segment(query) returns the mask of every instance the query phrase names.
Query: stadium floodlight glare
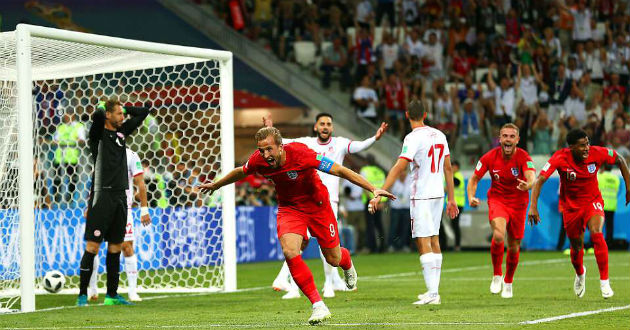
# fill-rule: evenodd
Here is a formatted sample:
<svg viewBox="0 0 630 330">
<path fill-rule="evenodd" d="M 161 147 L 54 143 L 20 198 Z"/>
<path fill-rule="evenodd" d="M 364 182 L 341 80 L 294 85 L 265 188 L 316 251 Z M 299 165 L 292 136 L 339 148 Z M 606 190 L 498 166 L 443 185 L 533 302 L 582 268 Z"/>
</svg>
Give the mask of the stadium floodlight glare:
<svg viewBox="0 0 630 330">
<path fill-rule="evenodd" d="M 56 129 L 73 118 L 87 131 L 92 111 L 100 99 L 116 97 L 124 104 L 149 105 L 154 111 L 139 130 L 127 140 L 127 145 L 149 163 L 145 177 L 153 203 L 151 208 L 152 226 L 140 227 L 136 208 L 136 251 L 139 261 L 138 292 L 192 292 L 236 290 L 236 240 L 234 186 L 227 186 L 211 197 L 197 195 L 187 189 L 204 177 L 212 178 L 224 175 L 234 167 L 233 78 L 231 52 L 133 40 L 20 24 L 15 31 L 0 33 L 0 173 L 0 312 L 13 310 L 19 301 L 23 312 L 35 311 L 35 293 L 40 291 L 38 283 L 47 271 L 58 270 L 67 276 L 66 292 L 78 292 L 78 274 L 80 258 L 84 248 L 83 234 L 85 226 L 83 215 L 89 192 L 92 164 L 87 144 L 75 135 L 76 143 L 60 142 Z M 105 263 L 101 262 L 99 273 L 103 273 Z M 65 157 L 71 149 L 73 156 Z"/>
</svg>

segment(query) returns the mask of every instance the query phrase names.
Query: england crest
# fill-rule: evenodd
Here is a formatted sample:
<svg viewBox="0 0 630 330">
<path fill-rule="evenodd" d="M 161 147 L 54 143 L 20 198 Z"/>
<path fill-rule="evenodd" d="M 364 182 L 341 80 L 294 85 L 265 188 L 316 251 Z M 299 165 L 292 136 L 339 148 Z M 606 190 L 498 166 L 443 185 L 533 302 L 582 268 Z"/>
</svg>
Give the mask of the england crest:
<svg viewBox="0 0 630 330">
<path fill-rule="evenodd" d="M 591 174 L 596 172 L 596 164 L 594 163 L 590 163 L 592 164 L 588 164 L 587 167 L 588 172 Z"/>
<path fill-rule="evenodd" d="M 287 173 L 288 177 L 292 180 L 294 180 L 298 177 L 298 173 L 295 171 L 288 171 Z"/>
<path fill-rule="evenodd" d="M 519 173 L 519 169 L 514 167 L 512 168 L 511 169 L 511 173 L 514 175 L 512 176 L 518 177 Z"/>
</svg>

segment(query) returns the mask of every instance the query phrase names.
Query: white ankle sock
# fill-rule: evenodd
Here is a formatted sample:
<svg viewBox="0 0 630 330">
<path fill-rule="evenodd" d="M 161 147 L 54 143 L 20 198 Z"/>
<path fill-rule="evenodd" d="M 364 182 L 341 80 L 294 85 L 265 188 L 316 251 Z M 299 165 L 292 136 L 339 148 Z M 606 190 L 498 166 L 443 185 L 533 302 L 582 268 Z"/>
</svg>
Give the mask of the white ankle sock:
<svg viewBox="0 0 630 330">
<path fill-rule="evenodd" d="M 443 256 L 441 253 L 434 253 L 434 264 L 435 262 L 434 269 L 434 279 L 436 291 L 434 292 L 438 293 L 439 289 L 440 282 L 441 276 L 441 272 Z"/>
<path fill-rule="evenodd" d="M 438 292 L 435 286 L 435 279 L 434 281 L 435 273 L 434 269 L 435 263 L 434 259 L 434 255 L 431 251 L 431 253 L 427 253 L 420 256 L 420 262 L 422 267 L 424 279 L 427 289 L 429 293 L 434 294 Z"/>
<path fill-rule="evenodd" d="M 136 293 L 137 281 L 138 276 L 137 265 L 137 257 L 135 254 L 131 256 L 124 258 L 125 262 L 125 271 L 127 275 L 128 283 L 128 289 L 130 293 Z"/>
</svg>

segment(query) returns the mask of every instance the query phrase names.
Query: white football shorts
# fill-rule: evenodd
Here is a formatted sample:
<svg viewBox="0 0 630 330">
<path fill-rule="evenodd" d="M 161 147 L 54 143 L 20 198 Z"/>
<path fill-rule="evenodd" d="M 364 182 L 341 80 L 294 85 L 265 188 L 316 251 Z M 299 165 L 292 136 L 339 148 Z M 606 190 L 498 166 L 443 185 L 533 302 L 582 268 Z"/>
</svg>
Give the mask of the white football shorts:
<svg viewBox="0 0 630 330">
<path fill-rule="evenodd" d="M 124 239 L 125 242 L 130 241 L 132 242 L 135 241 L 135 232 L 134 227 L 133 214 L 132 209 L 128 209 L 127 212 L 127 220 Z"/>
<path fill-rule="evenodd" d="M 416 200 L 410 200 L 410 210 L 411 224 L 412 238 L 437 236 L 439 233 L 444 205 L 444 197 L 432 199 Z"/>
</svg>

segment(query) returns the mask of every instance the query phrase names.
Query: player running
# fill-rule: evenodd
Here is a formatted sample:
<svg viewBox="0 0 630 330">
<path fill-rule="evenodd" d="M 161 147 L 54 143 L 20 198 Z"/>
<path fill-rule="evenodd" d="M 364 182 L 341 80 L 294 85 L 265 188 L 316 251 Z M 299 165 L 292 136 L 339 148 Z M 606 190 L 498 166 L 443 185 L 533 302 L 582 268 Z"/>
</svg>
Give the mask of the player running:
<svg viewBox="0 0 630 330">
<path fill-rule="evenodd" d="M 129 187 L 126 191 L 127 199 L 127 220 L 124 240 L 122 244 L 122 251 L 125 261 L 125 271 L 127 275 L 128 285 L 128 296 L 130 301 L 138 302 L 142 301 L 137 292 L 137 281 L 138 275 L 137 266 L 138 262 L 134 250 L 133 244 L 135 239 L 134 222 L 132 211 L 132 207 L 134 196 L 134 184 L 138 190 L 136 196 L 140 200 L 141 210 L 141 223 L 146 226 L 150 224 L 151 220 L 148 212 L 147 189 L 144 180 L 143 169 L 140 158 L 135 152 L 126 147 L 128 183 Z M 98 292 L 97 283 L 99 262 L 99 258 L 95 258 L 94 263 L 94 269 L 90 281 L 88 289 L 88 295 L 90 300 L 95 301 L 98 299 Z"/>
<path fill-rule="evenodd" d="M 293 139 L 289 139 L 283 138 L 283 143 L 298 142 L 302 143 L 314 151 L 319 155 L 329 158 L 339 165 L 343 165 L 344 158 L 349 153 L 357 153 L 369 148 L 382 137 L 388 127 L 387 123 L 382 123 L 374 136 L 363 141 L 353 141 L 344 137 L 332 137 L 334 129 L 333 122 L 333 115 L 326 113 L 321 113 L 316 116 L 316 120 L 313 130 L 317 133 L 317 137 L 304 137 Z M 337 268 L 330 266 L 323 255 L 320 250 L 320 257 L 322 258 L 325 277 L 325 283 L 322 291 L 325 298 L 331 298 L 335 296 L 334 291 L 345 291 L 347 289 L 340 277 Z M 273 282 L 272 287 L 277 291 L 281 290 L 288 291 L 282 298 L 284 299 L 299 298 L 299 289 L 291 277 L 286 261 L 276 278 Z M 329 193 L 330 203 L 336 219 L 338 219 L 339 183 L 339 177 L 319 171 L 318 173 L 322 182 L 326 187 Z M 271 117 L 263 117 L 263 122 L 264 126 L 271 127 L 273 124 Z"/>
<path fill-rule="evenodd" d="M 393 185 L 406 166 L 410 166 L 413 180 L 411 188 L 410 209 L 412 236 L 415 240 L 418 249 L 425 282 L 428 292 L 418 296 L 418 300 L 413 304 L 441 304 L 441 299 L 438 291 L 441 273 L 442 257 L 439 242 L 439 233 L 444 203 L 444 192 L 443 183 L 446 179 L 448 199 L 446 210 L 448 215 L 451 219 L 455 218 L 459 212 L 454 196 L 454 184 L 448 144 L 445 135 L 440 131 L 424 124 L 427 113 L 425 108 L 421 101 L 415 100 L 408 105 L 406 114 L 413 131 L 405 136 L 402 152 L 394 166 L 390 170 L 382 189 L 387 190 Z M 369 208 L 372 212 L 379 207 L 379 198 L 374 197 L 370 202 Z"/>
<path fill-rule="evenodd" d="M 537 208 L 538 199 L 542 186 L 552 173 L 557 170 L 560 177 L 560 195 L 559 202 L 563 214 L 562 218 L 571 247 L 570 253 L 571 261 L 576 273 L 574 284 L 574 292 L 580 299 L 585 293 L 585 283 L 586 269 L 583 263 L 583 243 L 585 227 L 589 228 L 600 275 L 600 287 L 603 298 L 609 298 L 615 295 L 610 285 L 608 270 L 608 248 L 602 233 L 604 222 L 603 200 L 598 186 L 597 173 L 603 163 L 619 165 L 626 187 L 626 206 L 630 201 L 630 174 L 625 160 L 616 153 L 613 149 L 590 145 L 588 135 L 582 129 L 573 129 L 566 136 L 568 147 L 555 152 L 542 169 L 536 181 L 532 191 L 532 198 L 527 221 L 535 225 L 541 221 Z"/>
<path fill-rule="evenodd" d="M 492 183 L 488 193 L 489 219 L 492 230 L 491 257 L 494 270 L 494 274 L 490 287 L 490 292 L 497 295 L 500 291 L 503 298 L 512 298 L 513 294 L 512 287 L 514 274 L 518 264 L 521 241 L 524 235 L 527 208 L 529 201 L 529 191 L 535 180 L 535 169 L 531 158 L 526 151 L 516 146 L 520 140 L 518 126 L 509 123 L 500 128 L 499 138 L 500 146 L 491 150 L 481 157 L 469 182 L 467 188 L 469 202 L 471 207 L 477 207 L 481 202 L 475 195 L 479 180 L 489 171 Z M 502 278 L 502 267 L 504 252 L 504 240 L 507 229 L 508 236 L 507 240 L 508 246 L 505 278 Z"/>
<path fill-rule="evenodd" d="M 317 170 L 341 177 L 371 192 L 378 197 L 396 198 L 390 193 L 374 187 L 360 175 L 334 162 L 328 158 L 317 154 L 302 143 L 290 143 L 283 146 L 280 131 L 272 126 L 259 129 L 255 136 L 259 150 L 252 154 L 246 164 L 233 170 L 224 177 L 214 182 L 203 183 L 197 187 L 202 191 L 211 193 L 224 186 L 240 180 L 254 173 L 258 173 L 275 183 L 278 201 L 277 230 L 281 246 L 291 274 L 300 289 L 308 298 L 313 305 L 312 315 L 309 319 L 309 324 L 317 324 L 331 317 L 331 313 L 323 302 L 315 285 L 311 271 L 302 259 L 301 252 L 308 242 L 307 230 L 316 238 L 328 263 L 335 267 L 340 266 L 344 271 L 346 284 L 349 289 L 355 289 L 357 284 L 357 276 L 348 250 L 340 247 L 340 243 L 337 222 L 330 204 L 329 194 L 315 170 Z"/>
</svg>

